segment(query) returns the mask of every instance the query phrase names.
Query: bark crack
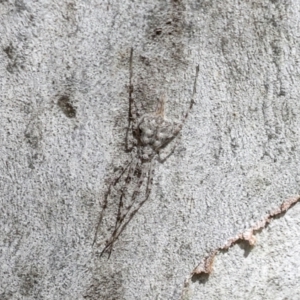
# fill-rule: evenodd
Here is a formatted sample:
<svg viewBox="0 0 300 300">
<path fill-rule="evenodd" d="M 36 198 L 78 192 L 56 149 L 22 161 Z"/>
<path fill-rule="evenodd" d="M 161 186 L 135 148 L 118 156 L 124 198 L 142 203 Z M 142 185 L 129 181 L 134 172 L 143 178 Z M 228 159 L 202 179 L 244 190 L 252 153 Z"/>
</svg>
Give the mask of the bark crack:
<svg viewBox="0 0 300 300">
<path fill-rule="evenodd" d="M 216 256 L 219 252 L 227 250 L 239 242 L 243 241 L 247 242 L 250 246 L 254 246 L 256 243 L 256 239 L 255 234 L 259 231 L 265 228 L 274 218 L 279 217 L 297 203 L 300 199 L 300 194 L 289 198 L 282 203 L 279 207 L 273 210 L 259 221 L 251 227 L 233 237 L 229 239 L 221 246 L 213 250 L 204 258 L 201 261 L 193 270 L 187 278 L 186 278 L 181 299 L 185 299 L 185 295 L 189 288 L 189 284 L 192 278 L 203 276 L 207 279 L 213 270 L 213 263 Z"/>
</svg>

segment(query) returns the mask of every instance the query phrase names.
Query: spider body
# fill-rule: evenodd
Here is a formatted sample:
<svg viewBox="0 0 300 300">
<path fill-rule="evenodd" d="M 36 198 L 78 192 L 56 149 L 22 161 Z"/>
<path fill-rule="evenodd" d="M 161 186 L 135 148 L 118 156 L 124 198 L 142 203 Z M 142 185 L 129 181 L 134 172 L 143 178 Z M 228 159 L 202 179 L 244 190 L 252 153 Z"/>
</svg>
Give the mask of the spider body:
<svg viewBox="0 0 300 300">
<path fill-rule="evenodd" d="M 178 136 L 183 126 L 194 103 L 194 96 L 196 92 L 196 82 L 199 70 L 199 66 L 197 66 L 192 97 L 189 107 L 185 114 L 181 123 L 174 123 L 165 119 L 164 114 L 164 96 L 159 102 L 155 112 L 141 115 L 138 103 L 132 97 L 133 90 L 132 79 L 132 69 L 133 49 L 131 49 L 130 56 L 129 104 L 128 120 L 128 124 L 125 141 L 126 151 L 131 153 L 131 159 L 124 167 L 120 168 L 118 175 L 110 181 L 102 203 L 102 208 L 97 225 L 93 244 L 96 242 L 99 229 L 105 218 L 113 217 L 116 220 L 105 223 L 110 224 L 114 223 L 114 227 L 108 226 L 108 239 L 106 239 L 105 246 L 100 255 L 101 256 L 107 251 L 110 257 L 114 244 L 129 223 L 142 206 L 149 198 L 151 190 L 153 177 L 153 163 L 156 159 L 162 163 L 174 152 L 175 146 L 165 158 L 161 157 L 162 151 L 168 144 Z M 117 200 L 117 210 L 114 216 L 105 216 L 105 212 L 109 204 L 115 205 Z M 130 129 L 134 140 L 131 147 L 128 146 L 129 133 Z"/>
<path fill-rule="evenodd" d="M 145 160 L 149 160 L 153 158 L 157 154 L 158 154 L 161 149 L 171 141 L 174 135 L 173 124 L 170 122 L 165 120 L 162 116 L 154 114 L 149 114 L 142 117 L 138 125 L 139 139 L 141 150 L 141 158 Z"/>
</svg>

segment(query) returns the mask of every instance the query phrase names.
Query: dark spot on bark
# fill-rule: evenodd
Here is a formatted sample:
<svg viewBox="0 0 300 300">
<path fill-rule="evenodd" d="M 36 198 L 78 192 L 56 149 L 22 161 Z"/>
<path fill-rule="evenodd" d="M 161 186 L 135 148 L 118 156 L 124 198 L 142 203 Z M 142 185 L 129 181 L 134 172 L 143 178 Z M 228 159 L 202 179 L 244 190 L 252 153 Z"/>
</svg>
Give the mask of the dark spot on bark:
<svg viewBox="0 0 300 300">
<path fill-rule="evenodd" d="M 162 28 L 157 28 L 155 31 L 156 36 L 157 35 L 160 35 L 162 32 Z"/>
<path fill-rule="evenodd" d="M 71 11 L 75 10 L 75 4 L 73 3 L 68 3 L 67 5 L 67 9 Z"/>
<path fill-rule="evenodd" d="M 19 12 L 23 11 L 27 9 L 23 1 L 24 0 L 17 0 L 15 1 L 15 5 L 17 12 Z"/>
<path fill-rule="evenodd" d="M 267 136 L 269 141 L 276 138 L 275 134 L 271 133 L 270 132 Z"/>
<path fill-rule="evenodd" d="M 144 56 L 142 56 L 141 54 L 140 59 L 142 62 L 143 63 L 147 66 L 151 65 L 150 64 L 150 62 L 148 58 Z"/>
<path fill-rule="evenodd" d="M 14 72 L 17 67 L 17 66 L 16 62 L 12 62 L 14 63 L 9 63 L 6 68 L 9 73 L 14 73 Z"/>
<path fill-rule="evenodd" d="M 202 273 L 200 274 L 193 274 L 193 275 L 191 279 L 193 283 L 198 282 L 200 284 L 206 284 L 204 283 L 208 282 L 209 276 L 209 274 Z"/>
<path fill-rule="evenodd" d="M 25 136 L 26 137 L 28 142 L 32 147 L 33 148 L 37 148 L 38 146 L 38 144 L 39 140 L 37 136 L 33 136 L 28 133 L 26 133 Z"/>
<path fill-rule="evenodd" d="M 172 70 L 174 67 L 174 63 L 175 61 L 182 66 L 182 64 L 185 59 L 183 55 L 183 50 L 185 46 L 182 42 L 182 36 L 186 36 L 189 35 L 187 26 L 185 11 L 186 9 L 184 5 L 181 0 L 176 1 L 172 0 L 166 5 L 162 4 L 156 7 L 154 11 L 149 12 L 149 37 L 155 45 L 157 47 L 162 51 L 163 48 L 166 52 L 166 55 L 172 59 Z"/>
<path fill-rule="evenodd" d="M 248 257 L 248 256 L 253 249 L 253 246 L 250 245 L 248 241 L 242 240 L 241 240 L 237 242 L 237 244 L 243 251 L 244 249 L 244 256 L 245 258 Z"/>
<path fill-rule="evenodd" d="M 8 300 L 13 298 L 13 293 L 9 291 L 10 292 L 5 292 L 0 294 L 0 299 L 3 300 Z M 0 4 L 1 2 L 1 0 L 0 0 Z"/>
<path fill-rule="evenodd" d="M 221 47 L 223 54 L 227 54 L 229 51 L 228 52 L 229 48 L 228 50 L 229 41 L 227 37 L 222 37 L 221 40 Z"/>
<path fill-rule="evenodd" d="M 286 95 L 286 91 L 282 89 L 281 89 L 279 93 L 279 96 L 285 96 Z"/>
<path fill-rule="evenodd" d="M 18 276 L 21 280 L 20 290 L 20 294 L 23 296 L 31 296 L 33 293 L 34 287 L 37 285 L 38 281 L 38 274 L 34 271 L 30 271 L 29 273 L 25 274 L 18 274 Z"/>
<path fill-rule="evenodd" d="M 14 49 L 11 44 L 10 45 L 4 48 L 3 50 L 7 55 L 9 59 L 13 59 Z"/>
<path fill-rule="evenodd" d="M 70 101 L 70 97 L 66 95 L 64 95 L 60 97 L 57 103 L 57 104 L 61 109 L 64 114 L 69 118 L 73 118 L 76 117 L 76 109 L 71 105 Z"/>
<path fill-rule="evenodd" d="M 99 268 L 95 274 L 89 289 L 88 288 L 87 294 L 83 296 L 84 299 L 95 300 L 103 299 L 108 300 L 115 300 L 124 299 L 123 295 L 124 295 L 123 277 L 121 271 L 114 271 L 115 273 L 108 274 L 102 275 Z M 105 289 L 102 288 L 105 286 Z"/>
<path fill-rule="evenodd" d="M 18 70 L 19 65 L 21 69 L 22 69 L 26 68 L 21 64 L 23 61 L 22 56 L 18 57 L 15 52 L 15 48 L 13 46 L 11 42 L 7 47 L 3 48 L 3 50 L 6 54 L 10 61 L 7 65 L 6 68 L 9 73 L 13 73 L 17 70 L 18 72 Z"/>
<path fill-rule="evenodd" d="M 141 170 L 140 169 L 136 169 L 134 173 L 134 177 L 135 176 L 138 178 L 140 178 L 142 174 Z"/>
</svg>

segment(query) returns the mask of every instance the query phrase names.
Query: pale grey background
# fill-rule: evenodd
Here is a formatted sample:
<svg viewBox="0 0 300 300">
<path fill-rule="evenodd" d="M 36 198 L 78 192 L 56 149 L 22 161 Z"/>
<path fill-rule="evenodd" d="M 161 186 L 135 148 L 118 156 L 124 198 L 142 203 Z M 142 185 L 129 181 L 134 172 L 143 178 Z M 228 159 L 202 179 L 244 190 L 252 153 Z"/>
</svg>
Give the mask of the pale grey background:
<svg viewBox="0 0 300 300">
<path fill-rule="evenodd" d="M 180 299 L 184 280 L 207 253 L 246 228 L 291 196 L 299 193 L 299 137 L 300 107 L 299 103 L 300 81 L 299 71 L 300 53 L 299 33 L 300 3 L 296 1 L 257 0 L 249 1 L 176 0 L 170 1 L 116 1 L 1 0 L 0 5 L 0 124 L 1 149 L 0 172 L 1 206 L 0 213 L 0 299 Z M 134 48 L 134 84 L 137 98 L 150 113 L 162 92 L 167 96 L 166 110 L 169 120 L 181 119 L 190 99 L 196 64 L 200 66 L 195 106 L 184 128 L 176 151 L 164 165 L 157 163 L 151 196 L 116 244 L 110 260 L 97 255 L 99 249 L 91 247 L 103 194 L 106 189 L 105 180 L 111 177 L 114 168 L 125 163 L 124 139 L 127 122 L 128 96 L 128 63 L 130 47 Z M 185 299 L 296 299 L 299 292 L 299 208 L 297 204 L 286 215 L 276 221 L 259 235 L 257 246 L 244 258 L 244 250 L 236 246 L 227 253 L 217 255 L 212 277 L 205 284 L 197 280 L 191 283 Z M 59 101 L 63 96 L 74 111 L 72 116 Z"/>
</svg>

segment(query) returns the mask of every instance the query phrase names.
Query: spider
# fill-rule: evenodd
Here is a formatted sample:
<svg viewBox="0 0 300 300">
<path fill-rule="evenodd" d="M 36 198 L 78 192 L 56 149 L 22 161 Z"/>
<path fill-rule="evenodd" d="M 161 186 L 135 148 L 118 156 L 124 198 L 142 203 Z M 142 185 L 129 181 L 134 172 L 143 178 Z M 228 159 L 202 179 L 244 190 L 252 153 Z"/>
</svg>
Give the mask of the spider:
<svg viewBox="0 0 300 300">
<path fill-rule="evenodd" d="M 182 123 L 176 123 L 169 121 L 164 118 L 164 105 L 165 101 L 164 96 L 160 99 L 156 108 L 155 112 L 142 115 L 138 104 L 133 97 L 133 88 L 132 79 L 133 73 L 132 69 L 133 53 L 133 47 L 130 51 L 129 70 L 129 98 L 128 121 L 125 138 L 125 151 L 131 153 L 131 159 L 125 166 L 120 168 L 118 174 L 109 182 L 108 187 L 104 195 L 102 207 L 96 229 L 93 244 L 95 244 L 100 226 L 103 222 L 104 216 L 110 200 L 118 201 L 117 210 L 114 216 L 114 226 L 109 229 L 109 238 L 106 239 L 104 248 L 100 254 L 101 257 L 106 251 L 109 259 L 111 254 L 114 244 L 125 229 L 128 224 L 149 198 L 152 186 L 154 171 L 153 164 L 156 159 L 162 164 L 175 151 L 176 143 L 167 156 L 162 157 L 162 150 L 172 141 L 176 138 L 182 129 L 194 104 L 194 98 L 196 91 L 196 84 L 199 71 L 199 66 L 196 67 L 196 72 L 191 100 L 188 108 L 183 117 Z M 128 140 L 130 131 L 134 141 L 130 148 Z"/>
</svg>

